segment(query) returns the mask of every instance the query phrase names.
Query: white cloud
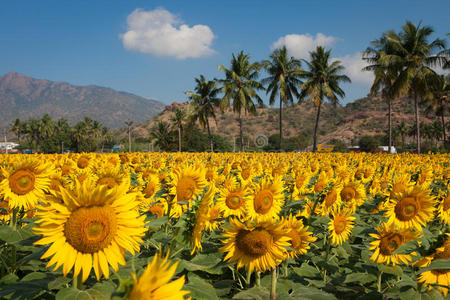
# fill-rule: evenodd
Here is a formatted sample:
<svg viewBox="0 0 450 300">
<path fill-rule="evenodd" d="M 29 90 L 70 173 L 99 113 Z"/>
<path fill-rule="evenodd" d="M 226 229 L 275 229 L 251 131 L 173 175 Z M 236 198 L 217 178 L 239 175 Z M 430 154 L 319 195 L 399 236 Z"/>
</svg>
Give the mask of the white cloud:
<svg viewBox="0 0 450 300">
<path fill-rule="evenodd" d="M 211 44 L 215 36 L 209 27 L 205 25 L 195 25 L 191 27 L 185 24 L 177 17 L 168 11 L 162 8 L 158 8 L 154 10 L 146 11 L 139 9 L 134 10 L 127 18 L 128 31 L 120 36 L 123 42 L 124 47 L 128 50 L 132 50 L 157 56 L 172 56 L 179 59 L 192 58 L 196 58 L 210 55 L 216 52 L 211 48 Z"/>
<path fill-rule="evenodd" d="M 362 60 L 362 52 L 357 52 L 353 54 L 335 58 L 335 59 L 340 60 L 345 69 L 344 73 L 351 79 L 352 83 L 358 84 L 366 87 L 370 87 L 372 85 L 374 78 L 373 72 L 361 70 L 369 64 L 366 61 Z"/>
<path fill-rule="evenodd" d="M 318 46 L 327 46 L 332 44 L 339 39 L 332 36 L 327 36 L 321 33 L 317 33 L 315 37 L 308 34 L 289 34 L 281 37 L 271 45 L 271 50 L 281 47 L 285 45 L 289 53 L 294 57 L 307 59 L 309 56 L 309 52 L 314 50 Z"/>
</svg>

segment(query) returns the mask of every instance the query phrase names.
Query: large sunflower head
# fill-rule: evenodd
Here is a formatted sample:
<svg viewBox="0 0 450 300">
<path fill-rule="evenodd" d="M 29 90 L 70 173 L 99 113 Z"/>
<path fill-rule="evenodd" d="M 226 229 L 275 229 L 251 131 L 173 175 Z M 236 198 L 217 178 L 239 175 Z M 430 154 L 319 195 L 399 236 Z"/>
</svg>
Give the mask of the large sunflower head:
<svg viewBox="0 0 450 300">
<path fill-rule="evenodd" d="M 287 236 L 291 238 L 290 242 L 290 247 L 294 250 L 289 250 L 288 254 L 291 258 L 295 258 L 298 254 L 302 255 L 305 254 L 310 247 L 308 244 L 317 240 L 317 238 L 312 236 L 312 232 L 308 232 L 308 226 L 304 226 L 302 220 L 297 220 L 295 216 L 290 215 L 284 223 L 285 229 L 289 229 Z"/>
<path fill-rule="evenodd" d="M 246 216 L 246 212 L 247 202 L 251 200 L 251 192 L 249 188 L 241 186 L 234 187 L 236 188 L 229 187 L 225 187 L 220 189 L 218 194 L 217 203 L 217 207 L 223 215 L 225 217 L 232 216 L 236 216 L 241 219 Z"/>
<path fill-rule="evenodd" d="M 248 215 L 252 220 L 256 220 L 260 222 L 270 220 L 278 217 L 278 213 L 279 213 L 284 202 L 284 196 L 283 192 L 284 188 L 280 177 L 276 177 L 272 180 L 265 178 L 261 180 L 261 181 L 254 191 L 252 196 L 252 200 L 247 202 L 247 209 Z"/>
<path fill-rule="evenodd" d="M 222 241 L 225 245 L 219 250 L 222 252 L 228 252 L 223 260 L 231 262 L 237 262 L 237 268 L 244 267 L 251 272 L 255 270 L 262 272 L 273 268 L 282 261 L 287 258 L 288 254 L 286 249 L 289 245 L 290 237 L 287 236 L 288 230 L 284 228 L 284 224 L 280 222 L 271 222 L 257 223 L 254 225 L 241 223 L 239 220 L 231 218 L 230 225 L 223 234 L 226 239 Z"/>
<path fill-rule="evenodd" d="M 189 293 L 189 291 L 182 290 L 185 281 L 184 276 L 170 282 L 175 273 L 178 263 L 175 263 L 170 266 L 170 261 L 168 261 L 168 254 L 166 257 L 162 258 L 160 254 L 156 254 L 150 264 L 148 264 L 142 275 L 137 279 L 135 274 L 132 274 L 134 281 L 133 287 L 127 298 L 133 300 L 164 299 L 169 299 L 178 300 L 185 299 L 185 295 Z"/>
<path fill-rule="evenodd" d="M 421 186 L 415 186 L 403 192 L 394 194 L 395 200 L 386 205 L 386 211 L 385 215 L 388 219 L 387 224 L 392 224 L 400 228 L 412 228 L 414 227 L 419 229 L 434 217 L 433 216 L 434 206 L 435 202 L 428 189 L 426 189 Z"/>
<path fill-rule="evenodd" d="M 329 214 L 333 211 L 340 207 L 342 202 L 341 197 L 341 192 L 343 188 L 343 184 L 340 182 L 338 182 L 334 184 L 334 185 L 327 193 L 325 196 L 323 201 L 320 206 L 320 214 L 324 216 Z"/>
<path fill-rule="evenodd" d="M 39 201 L 44 199 L 44 193 L 48 188 L 51 181 L 50 176 L 53 172 L 53 169 L 47 164 L 37 159 L 26 159 L 15 162 L 12 162 L 8 167 L 1 170 L 4 178 L 0 183 L 0 197 L 2 194 L 4 198 L 8 200 L 10 208 L 21 208 L 28 209 L 35 208 Z"/>
<path fill-rule="evenodd" d="M 402 245 L 412 240 L 418 239 L 420 234 L 417 231 L 409 229 L 398 229 L 392 225 L 390 226 L 384 223 L 377 228 L 378 234 L 371 234 L 369 235 L 376 239 L 370 243 L 369 250 L 375 251 L 369 259 L 377 263 L 385 263 L 394 265 L 402 263 L 407 264 L 412 260 L 411 255 L 418 255 L 414 252 L 407 254 L 396 254 L 395 251 Z"/>
<path fill-rule="evenodd" d="M 433 288 L 432 284 L 439 284 L 439 289 L 442 294 L 446 297 L 449 291 L 450 281 L 450 270 L 446 269 L 435 269 L 421 273 L 418 279 L 419 282 L 423 282 L 429 289 Z M 439 259 L 448 260 L 450 259 L 450 235 L 448 232 L 446 240 L 442 246 L 436 249 L 434 253 L 430 256 L 422 259 L 415 263 L 417 265 L 421 267 L 425 267 L 431 264 L 435 260 Z"/>
<path fill-rule="evenodd" d="M 447 194 L 445 195 L 446 194 L 443 195 L 438 207 L 438 214 L 441 220 L 445 223 L 449 225 L 450 223 L 450 186 L 447 186 Z"/>
<path fill-rule="evenodd" d="M 330 231 L 331 243 L 334 245 L 339 245 L 343 243 L 349 239 L 352 230 L 354 226 L 355 217 L 351 216 L 352 211 L 345 209 L 342 210 L 338 209 L 333 212 L 333 218 L 330 220 L 328 228 Z"/>
<path fill-rule="evenodd" d="M 82 280 L 86 281 L 93 267 L 97 280 L 103 274 L 107 279 L 109 275 L 109 264 L 117 271 L 119 264 L 125 265 L 124 254 L 126 249 L 132 254 L 139 250 L 139 244 L 145 231 L 144 222 L 145 216 L 139 216 L 137 209 L 138 203 L 135 193 L 127 193 L 127 189 L 124 185 L 111 189 L 104 185 L 96 186 L 92 180 L 87 180 L 82 183 L 76 182 L 74 191 L 63 189 L 55 195 L 61 198 L 60 201 L 49 201 L 47 205 L 40 205 L 37 215 L 39 226 L 35 228 L 35 232 L 44 236 L 36 244 L 40 245 L 51 245 L 41 259 L 52 257 L 46 266 L 55 265 L 55 270 L 62 265 L 64 277 L 74 268 L 74 278 L 82 271 Z"/>
<path fill-rule="evenodd" d="M 170 194 L 175 196 L 173 201 L 181 203 L 190 203 L 191 200 L 202 191 L 206 183 L 204 172 L 204 169 L 200 167 L 186 166 L 185 167 L 181 167 L 174 170 L 172 176 L 172 180 L 170 184 Z"/>
<path fill-rule="evenodd" d="M 340 191 L 340 196 L 346 207 L 350 210 L 354 212 L 358 206 L 362 205 L 366 198 L 366 191 L 363 184 L 358 181 L 348 181 L 348 180 L 343 183 L 342 189 Z"/>
</svg>

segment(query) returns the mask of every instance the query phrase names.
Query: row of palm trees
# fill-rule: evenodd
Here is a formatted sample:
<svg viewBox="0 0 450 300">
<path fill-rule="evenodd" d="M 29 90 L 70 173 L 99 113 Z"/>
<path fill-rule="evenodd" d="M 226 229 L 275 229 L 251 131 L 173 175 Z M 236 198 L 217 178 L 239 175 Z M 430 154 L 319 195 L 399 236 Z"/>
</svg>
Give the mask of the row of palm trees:
<svg viewBox="0 0 450 300">
<path fill-rule="evenodd" d="M 240 147 L 244 150 L 242 122 L 246 113 L 255 113 L 257 105 L 264 105 L 258 91 L 264 91 L 268 95 L 270 105 L 274 105 L 278 97 L 279 105 L 279 126 L 280 132 L 279 149 L 282 150 L 283 130 L 282 115 L 283 107 L 293 104 L 295 100 L 301 101 L 306 100 L 313 102 L 316 109 L 316 115 L 313 140 L 313 151 L 317 151 L 317 135 L 319 124 L 321 106 L 326 99 L 335 106 L 345 94 L 341 87 L 342 82 L 352 82 L 344 73 L 345 69 L 340 61 L 331 58 L 331 51 L 319 46 L 311 52 L 309 60 L 293 58 L 288 55 L 288 50 L 284 46 L 273 51 L 269 59 L 261 62 L 251 62 L 248 54 L 241 52 L 232 55 L 230 67 L 219 65 L 218 69 L 224 72 L 225 79 L 208 80 L 202 75 L 195 79 L 196 85 L 193 91 L 186 92 L 191 101 L 192 119 L 198 120 L 201 126 L 207 128 L 211 144 L 211 152 L 213 148 L 209 118 L 215 119 L 216 106 L 223 111 L 230 108 L 238 115 Z M 414 99 L 415 107 L 416 124 L 420 124 L 419 119 L 419 102 L 427 100 L 431 108 L 439 114 L 445 127 L 444 116 L 448 106 L 448 85 L 445 77 L 439 77 L 431 67 L 437 66 L 449 68 L 448 58 L 450 53 L 445 47 L 445 41 L 440 39 L 428 42 L 433 31 L 430 27 L 419 24 L 416 26 L 407 20 L 400 33 L 391 30 L 383 34 L 381 38 L 374 40 L 364 53 L 363 57 L 370 65 L 363 70 L 374 72 L 375 78 L 371 90 L 372 95 L 379 94 L 388 102 L 389 147 L 392 147 L 392 100 L 407 96 Z M 420 153 L 420 126 L 416 126 L 417 152 Z M 258 81 L 262 69 L 268 76 Z"/>
<path fill-rule="evenodd" d="M 293 104 L 296 99 L 300 101 L 308 99 L 314 102 L 317 111 L 314 135 L 314 142 L 313 151 L 317 150 L 317 136 L 321 105 L 326 98 L 336 105 L 339 97 L 344 97 L 345 93 L 340 87 L 341 82 L 351 82 L 348 77 L 341 73 L 345 70 L 340 61 L 331 61 L 331 51 L 319 46 L 310 53 L 310 61 L 289 57 L 286 46 L 274 50 L 269 59 L 261 62 L 251 62 L 249 55 L 241 51 L 237 55 L 233 54 L 229 68 L 219 64 L 219 70 L 223 71 L 226 79 L 207 81 L 203 75 L 195 79 L 196 85 L 193 92 L 186 92 L 191 101 L 192 118 L 200 121 L 200 125 L 207 128 L 211 143 L 211 152 L 213 148 L 208 118 L 215 118 L 215 107 L 219 107 L 223 111 L 230 108 L 238 115 L 239 129 L 239 136 L 241 151 L 245 150 L 242 125 L 244 116 L 248 113 L 255 113 L 257 106 L 263 105 L 263 101 L 257 91 L 265 91 L 269 98 L 270 105 L 275 104 L 277 97 L 279 102 L 279 126 L 280 132 L 279 149 L 282 150 L 283 133 L 282 129 L 283 125 L 282 120 L 283 104 L 287 106 Z M 260 81 L 258 79 L 262 68 L 269 75 Z M 302 62 L 306 63 L 307 69 L 301 67 Z M 218 97 L 219 93 L 223 94 L 222 98 Z"/>
<path fill-rule="evenodd" d="M 66 143 L 66 147 L 71 147 L 72 140 L 77 148 L 82 144 L 90 150 L 97 145 L 87 145 L 87 142 L 91 143 L 98 142 L 101 146 L 103 151 L 104 144 L 112 140 L 112 135 L 107 127 L 103 126 L 99 121 L 86 117 L 71 127 L 66 119 L 62 118 L 54 121 L 47 113 L 39 119 L 30 118 L 24 122 L 18 118 L 10 124 L 10 131 L 16 135 L 20 144 L 23 140 L 33 147 L 36 151 L 40 151 L 43 144 L 51 138 L 53 143 L 57 142 L 61 147 L 61 152 L 63 147 L 62 143 Z M 76 149 L 79 150 L 85 150 L 83 149 Z"/>
</svg>

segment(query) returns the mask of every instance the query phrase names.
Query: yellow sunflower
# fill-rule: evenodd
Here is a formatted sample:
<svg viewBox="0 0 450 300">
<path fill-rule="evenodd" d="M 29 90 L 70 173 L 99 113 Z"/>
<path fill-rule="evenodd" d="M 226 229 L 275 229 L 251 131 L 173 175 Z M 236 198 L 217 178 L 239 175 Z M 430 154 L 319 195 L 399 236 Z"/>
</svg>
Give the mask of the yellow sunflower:
<svg viewBox="0 0 450 300">
<path fill-rule="evenodd" d="M 437 209 L 438 210 L 438 214 L 441 220 L 448 225 L 450 225 L 450 186 L 448 186 L 447 189 L 447 195 L 442 198 Z"/>
<path fill-rule="evenodd" d="M 224 221 L 222 220 L 217 220 L 223 217 L 222 216 L 217 204 L 215 205 L 210 206 L 208 213 L 208 219 L 207 217 L 205 226 L 208 231 L 210 231 L 210 232 L 218 229 L 220 225 L 224 223 Z"/>
<path fill-rule="evenodd" d="M 164 258 L 160 258 L 160 254 L 156 254 L 150 264 L 148 264 L 143 274 L 137 279 L 135 274 L 132 274 L 134 283 L 131 291 L 128 296 L 128 299 L 133 300 L 165 299 L 170 300 L 174 300 L 185 299 L 184 295 L 189 294 L 189 291 L 182 290 L 183 286 L 185 282 L 184 275 L 176 280 L 169 282 L 174 275 L 178 264 L 178 262 L 171 265 L 168 259 L 168 255 Z"/>
<path fill-rule="evenodd" d="M 259 222 L 267 221 L 278 217 L 278 213 L 279 213 L 284 202 L 283 185 L 280 175 L 272 180 L 266 178 L 262 179 L 253 194 L 252 200 L 247 202 L 247 209 L 248 217 L 252 220 L 256 220 Z"/>
<path fill-rule="evenodd" d="M 183 203 L 190 203 L 193 198 L 202 191 L 206 183 L 204 172 L 204 169 L 200 167 L 196 168 L 192 166 L 185 166 L 177 169 L 173 171 L 172 178 L 170 185 L 170 194 L 175 196 L 173 200 L 174 202 Z"/>
<path fill-rule="evenodd" d="M 151 174 L 147 174 L 141 193 L 142 192 L 143 197 L 140 206 L 142 208 L 144 208 L 148 206 L 152 203 L 154 202 L 154 197 L 159 190 L 161 189 L 161 185 L 159 179 L 159 177 L 155 174 L 149 173 Z"/>
<path fill-rule="evenodd" d="M 312 236 L 312 232 L 308 232 L 308 226 L 304 226 L 302 220 L 297 220 L 294 216 L 290 215 L 284 223 L 285 229 L 289 229 L 287 236 L 291 238 L 290 242 L 290 247 L 294 250 L 289 250 L 288 253 L 289 257 L 294 258 L 298 256 L 296 255 L 301 255 L 305 254 L 310 247 L 308 244 L 317 240 L 317 238 Z"/>
<path fill-rule="evenodd" d="M 103 274 L 107 279 L 109 275 L 109 265 L 118 271 L 118 264 L 125 265 L 124 254 L 126 249 L 132 254 L 139 250 L 139 245 L 146 230 L 144 226 L 145 216 L 140 216 L 136 208 L 138 204 L 135 193 L 127 193 L 127 187 L 123 185 L 110 190 L 106 185 L 96 186 L 91 180 L 86 180 L 82 183 L 77 182 L 74 191 L 63 189 L 58 194 L 63 204 L 51 201 L 48 205 L 40 205 L 37 215 L 39 227 L 34 228 L 36 232 L 44 237 L 35 243 L 39 245 L 46 245 L 51 244 L 47 251 L 43 254 L 42 259 L 52 257 L 46 267 L 54 265 L 56 271 L 62 264 L 64 277 L 74 268 L 74 278 L 82 271 L 82 281 L 86 281 L 93 267 L 97 280 Z"/>
<path fill-rule="evenodd" d="M 4 178 L 0 183 L 0 197 L 2 194 L 4 198 L 8 200 L 9 206 L 11 209 L 18 208 L 30 209 L 35 208 L 39 200 L 45 197 L 45 192 L 48 188 L 51 182 L 50 177 L 53 171 L 49 165 L 38 159 L 25 159 L 12 163 L 9 167 L 9 171 L 4 167 L 2 171 Z"/>
<path fill-rule="evenodd" d="M 389 219 L 387 220 L 388 225 L 392 224 L 400 228 L 412 228 L 414 227 L 419 229 L 434 217 L 433 216 L 434 206 L 435 202 L 428 189 L 426 189 L 421 186 L 415 186 L 410 188 L 405 191 L 394 195 L 395 199 L 390 203 L 386 205 L 386 211 L 384 216 Z"/>
<path fill-rule="evenodd" d="M 366 199 L 366 191 L 363 184 L 357 181 L 352 181 L 346 180 L 343 184 L 343 186 L 340 192 L 340 196 L 346 208 L 347 208 L 353 212 L 355 212 L 357 208 L 363 204 Z"/>
<path fill-rule="evenodd" d="M 369 250 L 375 251 L 369 259 L 379 264 L 384 263 L 395 265 L 401 263 L 408 264 L 412 260 L 411 255 L 416 256 L 417 252 L 412 252 L 408 254 L 395 254 L 394 252 L 402 245 L 412 240 L 418 239 L 420 234 L 414 230 L 408 229 L 397 229 L 393 226 L 389 226 L 385 222 L 377 228 L 378 234 L 368 234 L 372 237 L 376 239 L 370 243 Z"/>
<path fill-rule="evenodd" d="M 225 187 L 220 189 L 218 194 L 217 201 L 217 206 L 218 208 L 225 218 L 231 216 L 236 216 L 241 219 L 246 216 L 246 210 L 247 206 L 246 203 L 251 200 L 251 192 L 249 188 L 241 186 L 235 187 Z"/>
<path fill-rule="evenodd" d="M 418 281 L 426 284 L 429 289 L 433 288 L 432 284 L 439 284 L 439 289 L 442 294 L 446 297 L 449 291 L 450 281 L 450 270 L 446 269 L 433 269 L 435 270 L 426 271 L 420 274 Z M 432 261 L 439 259 L 448 260 L 450 259 L 450 234 L 447 232 L 447 238 L 442 247 L 437 248 L 433 254 L 418 261 L 414 264 L 420 267 L 426 267 L 430 265 Z"/>
<path fill-rule="evenodd" d="M 200 252 L 202 249 L 201 242 L 202 234 L 206 226 L 206 223 L 209 218 L 209 209 L 213 201 L 215 194 L 215 188 L 214 184 L 210 184 L 208 189 L 202 197 L 198 206 L 198 210 L 196 211 L 195 222 L 192 234 L 192 238 L 193 248 L 191 252 L 191 256 L 198 249 Z"/>
<path fill-rule="evenodd" d="M 129 173 L 120 170 L 120 168 L 114 167 L 101 167 L 96 169 L 98 170 L 96 173 L 97 177 L 96 182 L 97 185 L 105 185 L 110 189 L 111 189 L 118 186 L 123 184 L 127 186 L 128 189 L 130 186 L 130 177 Z"/>
<path fill-rule="evenodd" d="M 355 217 L 351 216 L 351 211 L 345 209 L 343 210 L 339 209 L 333 212 L 333 218 L 330 220 L 328 228 L 330 231 L 331 243 L 334 245 L 339 245 L 343 243 L 349 239 L 352 230 L 354 226 Z"/>
<path fill-rule="evenodd" d="M 343 188 L 343 184 L 339 182 L 338 182 L 329 190 L 325 196 L 323 201 L 320 205 L 320 215 L 325 216 L 329 215 L 332 212 L 341 206 L 342 202 L 341 197 L 341 192 Z"/>
<path fill-rule="evenodd" d="M 218 250 L 227 253 L 223 260 L 231 262 L 237 262 L 237 269 L 244 267 L 251 272 L 254 270 L 261 272 L 274 268 L 280 262 L 287 258 L 288 254 L 285 247 L 290 246 L 290 237 L 287 236 L 288 230 L 284 228 L 284 224 L 279 222 L 272 223 L 272 222 L 257 223 L 253 225 L 249 223 L 247 225 L 233 218 L 229 220 L 231 224 L 222 235 L 227 238 L 222 241 L 225 245 Z"/>
</svg>

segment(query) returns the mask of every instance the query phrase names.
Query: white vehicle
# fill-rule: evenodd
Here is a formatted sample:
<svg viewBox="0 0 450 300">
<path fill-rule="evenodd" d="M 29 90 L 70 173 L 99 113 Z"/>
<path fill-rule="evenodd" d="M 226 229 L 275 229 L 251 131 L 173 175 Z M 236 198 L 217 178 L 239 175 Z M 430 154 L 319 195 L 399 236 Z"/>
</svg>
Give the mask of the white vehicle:
<svg viewBox="0 0 450 300">
<path fill-rule="evenodd" d="M 389 146 L 379 146 L 378 148 L 382 151 L 388 153 L 389 153 Z M 391 146 L 391 150 L 390 153 L 393 154 L 397 154 L 397 150 L 396 150 L 395 146 Z"/>
</svg>

